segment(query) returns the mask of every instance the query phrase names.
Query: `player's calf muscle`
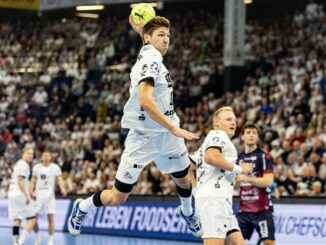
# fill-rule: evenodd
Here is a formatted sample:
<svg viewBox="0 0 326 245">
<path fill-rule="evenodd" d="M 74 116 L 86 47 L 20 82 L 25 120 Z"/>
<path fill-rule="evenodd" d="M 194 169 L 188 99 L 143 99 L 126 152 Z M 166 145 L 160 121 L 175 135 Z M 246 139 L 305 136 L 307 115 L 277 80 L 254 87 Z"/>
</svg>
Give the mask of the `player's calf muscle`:
<svg viewBox="0 0 326 245">
<path fill-rule="evenodd" d="M 129 195 L 129 193 L 124 193 L 122 194 L 118 193 L 112 189 L 113 190 L 104 190 L 101 195 L 101 200 L 103 204 L 103 205 L 108 206 L 119 205 L 125 202 L 127 199 Z"/>
</svg>

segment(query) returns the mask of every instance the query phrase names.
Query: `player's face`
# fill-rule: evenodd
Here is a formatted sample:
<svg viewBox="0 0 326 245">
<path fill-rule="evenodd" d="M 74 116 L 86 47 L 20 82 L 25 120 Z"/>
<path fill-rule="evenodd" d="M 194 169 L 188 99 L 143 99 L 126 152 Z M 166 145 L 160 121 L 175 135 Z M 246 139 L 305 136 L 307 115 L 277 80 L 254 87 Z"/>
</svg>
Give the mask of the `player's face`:
<svg viewBox="0 0 326 245">
<path fill-rule="evenodd" d="M 236 123 L 237 121 L 236 117 L 232 111 L 222 111 L 215 120 L 214 125 L 214 129 L 217 129 L 222 130 L 227 133 L 228 136 L 231 137 L 235 134 L 236 127 Z"/>
<path fill-rule="evenodd" d="M 149 43 L 155 47 L 162 55 L 163 56 L 166 54 L 169 46 L 170 40 L 170 32 L 168 28 L 164 27 L 161 27 L 155 30 L 154 31 L 151 36 L 149 35 L 148 34 L 149 42 Z"/>
<path fill-rule="evenodd" d="M 245 144 L 248 145 L 255 145 L 257 144 L 259 140 L 259 136 L 257 130 L 254 128 L 246 128 L 242 136 L 241 137 Z"/>
<path fill-rule="evenodd" d="M 50 163 L 51 159 L 51 154 L 48 152 L 46 152 L 42 154 L 42 159 L 43 163 L 47 165 L 48 164 Z"/>
<path fill-rule="evenodd" d="M 28 162 L 32 162 L 34 155 L 34 154 L 33 150 L 28 150 L 26 151 L 25 151 L 23 156 L 24 160 Z"/>
</svg>

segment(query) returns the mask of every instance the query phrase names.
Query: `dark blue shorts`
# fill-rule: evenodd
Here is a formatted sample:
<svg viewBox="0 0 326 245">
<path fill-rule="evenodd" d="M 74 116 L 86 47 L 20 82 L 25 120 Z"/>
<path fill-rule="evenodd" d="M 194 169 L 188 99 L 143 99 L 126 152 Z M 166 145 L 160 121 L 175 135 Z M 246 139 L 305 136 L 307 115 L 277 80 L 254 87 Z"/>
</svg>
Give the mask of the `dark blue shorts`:
<svg viewBox="0 0 326 245">
<path fill-rule="evenodd" d="M 236 216 L 242 233 L 244 238 L 249 240 L 251 237 L 255 229 L 257 231 L 262 241 L 263 240 L 275 240 L 275 228 L 273 215 L 272 211 L 267 210 L 257 214 L 253 213 L 238 212 Z"/>
</svg>

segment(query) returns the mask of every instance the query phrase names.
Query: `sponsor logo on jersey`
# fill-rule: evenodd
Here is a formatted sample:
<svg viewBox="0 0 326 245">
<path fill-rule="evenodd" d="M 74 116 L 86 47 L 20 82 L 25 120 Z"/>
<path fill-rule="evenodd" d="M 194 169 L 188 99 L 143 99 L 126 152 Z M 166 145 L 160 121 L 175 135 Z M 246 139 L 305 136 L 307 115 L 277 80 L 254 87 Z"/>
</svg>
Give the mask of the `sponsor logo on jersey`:
<svg viewBox="0 0 326 245">
<path fill-rule="evenodd" d="M 124 178 L 127 179 L 132 179 L 132 176 L 131 175 L 127 170 L 123 175 Z"/>
<path fill-rule="evenodd" d="M 168 84 L 168 87 L 172 87 L 172 80 L 169 73 L 165 76 L 165 78 Z"/>
<path fill-rule="evenodd" d="M 135 164 L 134 163 L 133 168 L 140 169 L 144 167 L 141 165 Z"/>
<path fill-rule="evenodd" d="M 168 158 L 171 160 L 175 159 L 179 159 L 185 156 L 186 152 L 185 150 L 183 153 L 179 155 L 171 156 Z"/>
<path fill-rule="evenodd" d="M 220 188 L 221 186 L 219 182 L 225 175 L 223 174 L 219 176 L 218 177 L 216 183 L 214 185 L 215 188 Z"/>
<path fill-rule="evenodd" d="M 141 75 L 142 77 L 145 76 L 146 73 L 148 69 L 148 65 L 146 64 L 144 64 L 141 71 Z"/>
<path fill-rule="evenodd" d="M 146 118 L 144 114 L 141 115 L 137 118 L 142 121 L 145 121 Z"/>
<path fill-rule="evenodd" d="M 174 110 L 169 110 L 165 112 L 164 115 L 169 116 L 173 115 L 175 112 Z"/>
<path fill-rule="evenodd" d="M 159 70 L 158 63 L 157 62 L 153 62 L 150 66 L 150 72 L 157 75 L 159 74 Z"/>
<path fill-rule="evenodd" d="M 203 171 L 199 171 L 198 178 L 197 176 L 197 180 L 199 183 L 203 183 L 201 179 L 202 179 L 202 178 L 205 174 L 206 171 L 204 169 Z"/>
<path fill-rule="evenodd" d="M 211 140 L 215 143 L 219 142 L 219 137 L 215 137 Z"/>
</svg>

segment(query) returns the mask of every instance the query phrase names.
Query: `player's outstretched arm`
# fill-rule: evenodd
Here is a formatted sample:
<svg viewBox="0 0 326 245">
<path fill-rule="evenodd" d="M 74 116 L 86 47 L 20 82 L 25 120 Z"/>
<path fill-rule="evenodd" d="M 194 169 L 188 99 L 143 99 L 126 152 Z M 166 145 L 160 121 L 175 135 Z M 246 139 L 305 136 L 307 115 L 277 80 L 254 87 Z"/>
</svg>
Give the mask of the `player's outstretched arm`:
<svg viewBox="0 0 326 245">
<path fill-rule="evenodd" d="M 173 124 L 173 122 L 166 116 L 162 113 L 159 107 L 153 98 L 154 87 L 153 86 L 150 82 L 145 80 L 146 81 L 142 81 L 139 85 L 139 102 L 141 107 L 148 113 L 151 118 L 166 128 L 173 134 L 178 137 L 182 137 L 188 140 L 192 140 L 199 139 L 199 136 L 186 130 L 179 128 Z"/>
<path fill-rule="evenodd" d="M 240 175 L 237 177 L 237 181 L 241 182 L 245 182 L 253 184 L 254 186 L 262 188 L 269 187 L 273 184 L 274 178 L 274 177 L 273 173 L 266 173 L 261 177 L 252 177 L 244 175 Z"/>
<path fill-rule="evenodd" d="M 224 158 L 222 154 L 220 149 L 214 148 L 208 148 L 205 153 L 204 157 L 204 161 L 208 164 L 212 165 L 218 168 L 230 171 L 233 171 L 237 173 L 237 174 L 242 173 L 248 173 L 252 172 L 252 168 L 250 164 L 245 163 L 240 166 L 236 165 L 233 163 Z"/>
<path fill-rule="evenodd" d="M 170 130 L 172 134 L 176 135 L 175 136 L 184 138 L 188 140 L 194 140 L 199 139 L 199 135 L 177 127 L 175 126 L 173 126 L 175 127 Z"/>
</svg>

